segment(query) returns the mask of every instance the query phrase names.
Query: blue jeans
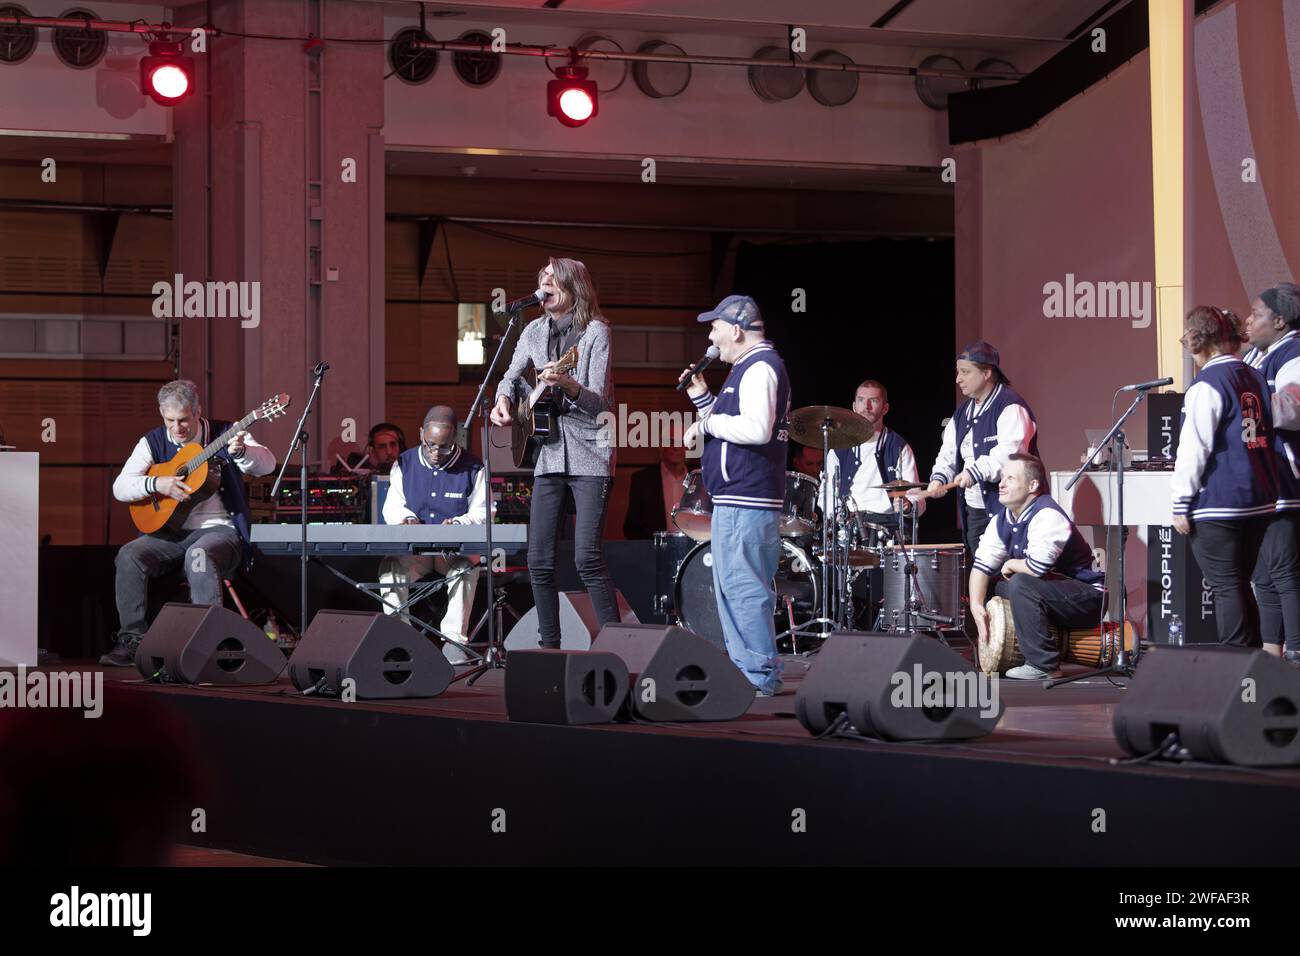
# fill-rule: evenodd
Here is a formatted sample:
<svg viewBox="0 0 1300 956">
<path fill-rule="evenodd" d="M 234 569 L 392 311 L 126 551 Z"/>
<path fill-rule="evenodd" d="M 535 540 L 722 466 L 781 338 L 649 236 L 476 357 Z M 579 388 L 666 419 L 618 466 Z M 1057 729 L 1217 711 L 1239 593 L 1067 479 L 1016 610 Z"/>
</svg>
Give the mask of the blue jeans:
<svg viewBox="0 0 1300 956">
<path fill-rule="evenodd" d="M 781 667 L 776 651 L 774 614 L 776 598 L 773 583 L 780 559 L 779 512 L 715 505 L 711 519 L 713 572 L 719 615 L 729 656 L 755 687 L 766 692 L 774 692 L 780 683 Z"/>
</svg>

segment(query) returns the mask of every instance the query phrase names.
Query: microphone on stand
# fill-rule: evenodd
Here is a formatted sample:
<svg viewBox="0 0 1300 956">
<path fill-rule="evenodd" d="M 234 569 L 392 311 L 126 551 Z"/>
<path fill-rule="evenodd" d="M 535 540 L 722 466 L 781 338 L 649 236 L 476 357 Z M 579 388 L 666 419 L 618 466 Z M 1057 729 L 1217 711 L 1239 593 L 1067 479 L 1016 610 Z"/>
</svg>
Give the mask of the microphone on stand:
<svg viewBox="0 0 1300 956">
<path fill-rule="evenodd" d="M 714 345 L 710 345 L 704 356 L 693 365 L 688 374 L 677 386 L 677 391 L 685 391 L 688 387 L 693 377 L 701 372 L 716 360 L 720 353 L 718 346 Z"/>
<path fill-rule="evenodd" d="M 544 303 L 546 298 L 546 293 L 539 289 L 530 295 L 510 302 L 506 306 L 506 312 L 513 313 L 531 307 L 531 306 Z"/>
<path fill-rule="evenodd" d="M 1128 392 L 1145 391 L 1156 388 L 1172 385 L 1174 380 L 1171 376 L 1159 379 L 1142 383 L 1128 385 L 1121 388 L 1119 392 Z"/>
</svg>

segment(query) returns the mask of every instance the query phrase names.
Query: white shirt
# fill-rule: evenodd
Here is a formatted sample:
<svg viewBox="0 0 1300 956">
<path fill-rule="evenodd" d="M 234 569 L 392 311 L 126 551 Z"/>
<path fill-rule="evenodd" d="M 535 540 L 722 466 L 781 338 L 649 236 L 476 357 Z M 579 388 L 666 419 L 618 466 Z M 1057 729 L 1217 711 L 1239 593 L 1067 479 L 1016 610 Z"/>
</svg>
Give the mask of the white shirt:
<svg viewBox="0 0 1300 956">
<path fill-rule="evenodd" d="M 114 497 L 121 502 L 137 502 L 149 497 L 147 471 L 155 463 L 146 438 L 141 437 L 112 486 Z M 233 522 L 218 494 L 214 494 L 192 507 L 181 527 L 187 531 L 216 526 L 234 527 Z M 268 474 L 275 469 L 276 461 L 273 453 L 250 436 L 246 439 L 244 455 L 233 461 L 241 473 L 255 477 Z M 205 444 L 212 439 L 210 423 L 205 419 L 200 419 L 200 427 L 194 441 L 198 441 L 201 435 Z M 181 448 L 169 436 L 167 440 L 173 454 Z"/>
<path fill-rule="evenodd" d="M 1031 571 L 1040 576 L 1050 571 L 1068 543 L 1072 533 L 1071 523 L 1065 515 L 1051 507 L 1041 507 L 1028 517 L 1029 522 L 1024 559 Z M 974 559 L 974 567 L 991 577 L 997 577 L 1010 554 L 998 531 L 999 520 L 995 519 L 988 524 L 980 538 Z M 1024 515 L 1038 498 L 1034 497 L 1025 503 L 1018 515 L 1009 515 L 1013 528 L 1024 520 Z M 1098 590 L 1104 590 L 1104 585 L 1099 582 L 1092 586 Z"/>
<path fill-rule="evenodd" d="M 382 511 L 384 522 L 388 524 L 403 524 L 407 518 L 419 518 L 407 505 L 403 489 L 400 460 L 393 463 L 389 476 L 389 488 Z M 484 524 L 486 519 L 486 494 L 485 471 L 480 467 L 472 489 L 466 513 L 450 519 L 452 524 Z M 427 462 L 422 447 L 417 457 L 420 463 L 427 469 L 437 472 L 455 465 L 462 453 L 458 446 L 446 464 L 436 469 Z"/>
<path fill-rule="evenodd" d="M 850 509 L 859 512 L 883 514 L 895 512 L 895 507 L 887 492 L 875 486 L 883 484 L 876 458 L 876 452 L 880 436 L 878 431 L 872 438 L 855 448 L 860 462 L 848 492 Z M 910 446 L 904 443 L 898 461 L 898 477 L 904 481 L 918 482 L 918 471 L 915 458 Z M 826 483 L 827 495 L 838 495 L 839 483 L 839 457 L 833 452 L 827 460 Z M 925 500 L 913 500 L 913 506 L 918 515 L 924 512 Z M 823 509 L 826 514 L 827 500 L 823 495 Z"/>
<path fill-rule="evenodd" d="M 971 423 L 959 449 L 956 440 L 955 416 L 945 425 L 941 449 L 931 470 L 932 479 L 939 478 L 948 483 L 963 471 L 968 471 L 977 483 L 965 490 L 965 501 L 968 507 L 982 510 L 986 507 L 978 482 L 996 482 L 1000 480 L 1002 469 L 1013 453 L 1027 454 L 1036 428 L 1027 408 L 1018 404 L 1006 406 L 999 416 L 996 427 L 997 441 L 985 456 L 975 457 L 973 442 L 973 419 L 978 416 L 983 405 L 1002 388 L 1000 384 L 983 402 L 972 403 L 966 413 Z"/>
<path fill-rule="evenodd" d="M 768 362 L 754 362 L 742 373 L 738 387 L 739 413 L 731 415 L 711 413 L 715 398 L 711 393 L 692 399 L 700 415 L 702 433 L 736 444 L 751 445 L 764 445 L 772 438 L 772 430 L 778 416 L 777 401 L 778 384 L 775 370 Z M 757 350 L 773 348 L 769 342 L 759 342 L 737 359 L 737 365 Z"/>
</svg>

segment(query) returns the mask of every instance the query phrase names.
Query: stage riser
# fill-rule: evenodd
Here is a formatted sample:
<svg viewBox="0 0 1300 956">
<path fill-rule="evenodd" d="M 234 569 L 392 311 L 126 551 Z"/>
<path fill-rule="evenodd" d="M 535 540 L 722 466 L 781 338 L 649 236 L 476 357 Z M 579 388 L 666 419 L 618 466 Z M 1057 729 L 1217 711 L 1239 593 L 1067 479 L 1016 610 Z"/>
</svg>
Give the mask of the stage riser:
<svg viewBox="0 0 1300 956">
<path fill-rule="evenodd" d="M 205 800 L 207 833 L 178 832 L 177 840 L 268 856 L 336 864 L 850 864 L 1291 865 L 1300 855 L 1296 828 L 1272 826 L 1247 808 L 1293 802 L 1295 789 L 1240 779 L 1196 779 L 1169 771 L 1121 770 L 978 759 L 979 742 L 959 751 L 912 752 L 877 743 L 739 740 L 645 728 L 547 726 L 396 713 L 359 703 L 273 701 L 219 697 L 184 691 L 122 688 L 111 693 L 160 693 L 195 725 L 211 789 Z M 1106 833 L 1092 831 L 1095 809 L 1106 812 Z M 495 809 L 505 809 L 506 832 L 494 833 Z M 798 809 L 806 812 L 806 833 L 791 829 Z"/>
</svg>

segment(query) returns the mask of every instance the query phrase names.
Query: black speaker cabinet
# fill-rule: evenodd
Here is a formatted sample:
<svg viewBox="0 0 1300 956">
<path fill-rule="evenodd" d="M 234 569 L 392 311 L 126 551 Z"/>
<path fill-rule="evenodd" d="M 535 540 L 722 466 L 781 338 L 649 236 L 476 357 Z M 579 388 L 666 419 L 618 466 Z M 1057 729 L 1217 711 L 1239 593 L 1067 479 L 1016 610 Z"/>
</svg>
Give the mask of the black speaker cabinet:
<svg viewBox="0 0 1300 956">
<path fill-rule="evenodd" d="M 919 635 L 905 636 L 843 631 L 833 633 L 823 644 L 796 694 L 796 716 L 813 735 L 823 733 L 842 713 L 860 734 L 889 740 L 968 739 L 991 734 L 1002 713 L 996 678 L 984 675 L 953 650 L 933 638 Z"/>
<path fill-rule="evenodd" d="M 275 681 L 283 672 L 286 661 L 283 653 L 261 629 L 238 614 L 218 606 L 170 603 L 163 606 L 137 648 L 135 662 L 138 671 L 146 678 L 157 676 L 165 682 L 226 684 L 255 684 Z"/>
<path fill-rule="evenodd" d="M 677 626 L 627 624 L 612 624 L 602 628 L 591 649 L 615 654 L 626 664 L 630 681 L 629 704 L 638 716 L 651 721 L 701 721 L 734 719 L 745 713 L 754 700 L 755 688 L 726 655 L 707 640 Z"/>
<path fill-rule="evenodd" d="M 353 680 L 356 699 L 434 697 L 443 692 L 451 682 L 455 670 L 438 648 L 426 637 L 396 617 L 379 613 L 338 610 L 320 610 L 290 658 L 289 669 L 293 685 L 301 691 L 322 684 L 318 693 L 340 697 L 345 679 Z"/>
<path fill-rule="evenodd" d="M 572 651 L 535 649 L 509 651 L 505 676 L 506 707 L 509 720 L 554 724 L 593 724 L 613 721 L 628 693 L 629 677 L 626 665 L 615 654 L 590 651 Z"/>
<path fill-rule="evenodd" d="M 1300 764 L 1300 673 L 1277 657 L 1233 647 L 1160 647 L 1142 658 L 1135 676 L 1114 713 L 1114 734 L 1120 745 L 1136 756 L 1153 752 L 1172 732 L 1196 760 L 1245 766 L 1288 766 Z"/>
<path fill-rule="evenodd" d="M 559 619 L 561 634 L 561 650 L 589 650 L 599 630 L 596 611 L 586 591 L 560 591 L 559 596 Z M 540 631 L 537 608 L 534 606 L 524 613 L 510 630 L 503 643 L 507 651 L 539 649 Z M 621 621 L 636 623 L 638 619 L 621 592 L 615 589 L 615 598 Z"/>
</svg>

